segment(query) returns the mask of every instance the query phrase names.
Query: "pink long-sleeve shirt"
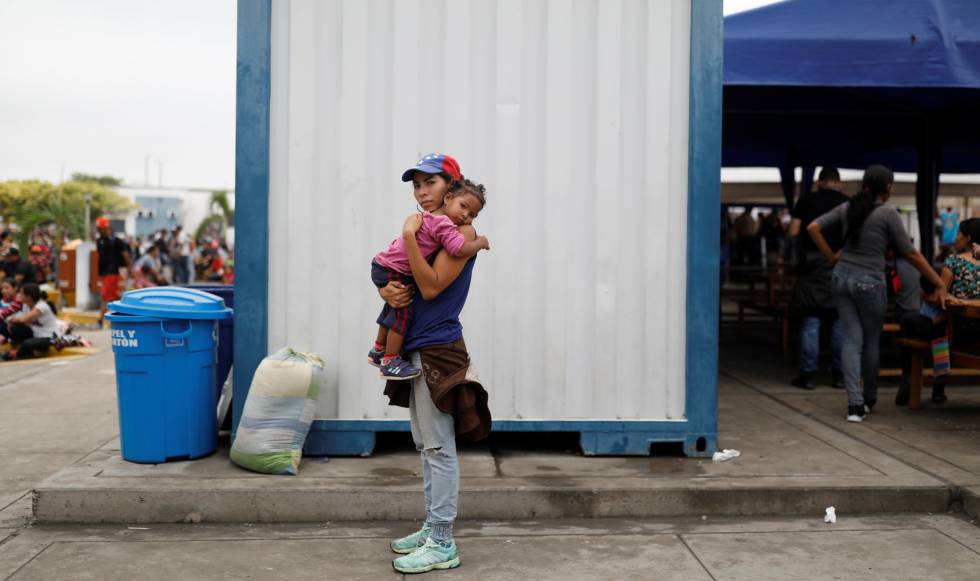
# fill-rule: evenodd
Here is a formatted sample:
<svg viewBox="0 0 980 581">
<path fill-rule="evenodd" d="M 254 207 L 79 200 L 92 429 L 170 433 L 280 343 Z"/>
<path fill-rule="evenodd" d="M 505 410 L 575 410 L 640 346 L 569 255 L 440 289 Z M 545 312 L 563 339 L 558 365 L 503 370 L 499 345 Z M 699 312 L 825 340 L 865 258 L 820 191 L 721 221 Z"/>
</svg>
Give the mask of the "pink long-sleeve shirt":
<svg viewBox="0 0 980 581">
<path fill-rule="evenodd" d="M 416 234 L 416 239 L 422 255 L 428 259 L 433 254 L 441 248 L 445 248 L 452 256 L 457 256 L 465 242 L 464 237 L 449 217 L 442 215 L 435 215 L 425 211 L 422 215 L 422 226 Z M 403 237 L 397 237 L 387 249 L 379 253 L 374 257 L 374 261 L 380 265 L 410 277 L 412 273 Z"/>
</svg>

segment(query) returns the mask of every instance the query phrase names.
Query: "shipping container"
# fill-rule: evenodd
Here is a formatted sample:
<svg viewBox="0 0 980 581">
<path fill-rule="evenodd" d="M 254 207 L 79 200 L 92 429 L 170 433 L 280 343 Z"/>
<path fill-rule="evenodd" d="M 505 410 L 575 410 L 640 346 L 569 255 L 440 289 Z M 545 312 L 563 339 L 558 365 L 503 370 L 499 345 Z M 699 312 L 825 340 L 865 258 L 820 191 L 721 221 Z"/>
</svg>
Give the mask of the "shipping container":
<svg viewBox="0 0 980 581">
<path fill-rule="evenodd" d="M 261 357 L 283 346 L 321 353 L 328 372 L 306 452 L 316 454 L 370 454 L 377 431 L 408 430 L 407 409 L 388 406 L 377 370 L 366 363 L 382 303 L 369 277 L 371 258 L 387 246 L 416 207 L 410 184 L 402 183 L 401 174 L 427 152 L 447 152 L 459 161 L 464 175 L 487 186 L 487 205 L 473 226 L 490 239 L 492 249 L 477 256 L 470 293 L 461 320 L 473 364 L 489 393 L 495 431 L 575 431 L 586 454 L 648 454 L 652 442 L 682 442 L 689 455 L 709 455 L 715 448 L 717 393 L 718 196 L 721 90 L 721 2 L 618 0 L 296 0 L 240 2 L 239 15 L 236 302 L 235 415 L 236 423 L 251 374 Z"/>
</svg>

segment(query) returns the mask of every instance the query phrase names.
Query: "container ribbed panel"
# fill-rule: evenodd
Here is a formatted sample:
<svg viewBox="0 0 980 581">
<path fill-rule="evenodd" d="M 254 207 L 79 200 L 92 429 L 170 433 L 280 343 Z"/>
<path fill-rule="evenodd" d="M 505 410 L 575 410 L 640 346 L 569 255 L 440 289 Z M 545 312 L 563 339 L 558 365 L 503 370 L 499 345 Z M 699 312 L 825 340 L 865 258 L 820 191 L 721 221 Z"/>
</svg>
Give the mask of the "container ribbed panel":
<svg viewBox="0 0 980 581">
<path fill-rule="evenodd" d="M 465 175 L 488 186 L 488 205 L 473 226 L 491 239 L 492 250 L 479 256 L 462 322 L 472 359 L 491 396 L 492 411 L 496 419 L 678 419 L 684 417 L 685 316 L 690 5 L 686 0 L 294 0 L 273 3 L 269 287 L 269 348 L 290 347 L 322 353 L 328 366 L 317 418 L 374 419 L 407 417 L 403 410 L 387 406 L 376 370 L 365 363 L 382 303 L 369 278 L 370 259 L 400 233 L 402 222 L 415 208 L 410 185 L 400 182 L 401 173 L 428 151 L 448 152 L 458 159 Z"/>
</svg>

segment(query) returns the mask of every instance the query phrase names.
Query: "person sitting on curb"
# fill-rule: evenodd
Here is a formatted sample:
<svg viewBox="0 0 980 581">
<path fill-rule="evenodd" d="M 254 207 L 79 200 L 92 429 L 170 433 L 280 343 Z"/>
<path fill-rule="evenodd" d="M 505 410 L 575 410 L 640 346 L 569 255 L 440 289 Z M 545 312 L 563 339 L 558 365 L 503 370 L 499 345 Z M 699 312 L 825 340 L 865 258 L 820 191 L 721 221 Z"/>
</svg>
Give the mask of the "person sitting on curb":
<svg viewBox="0 0 980 581">
<path fill-rule="evenodd" d="M 22 308 L 23 302 L 19 290 L 19 286 L 12 280 L 3 280 L 0 284 L 0 329 L 6 328 L 6 324 L 7 319 L 19 312 Z M 0 332 L 0 345 L 6 344 L 8 340 L 6 335 Z"/>
<path fill-rule="evenodd" d="M 47 294 L 35 283 L 26 283 L 21 289 L 24 305 L 19 314 L 9 317 L 4 326 L 0 327 L 0 332 L 13 344 L 14 350 L 2 354 L 2 360 L 24 359 L 32 357 L 36 354 L 46 352 L 51 345 L 58 328 L 54 308 L 47 303 Z"/>
<path fill-rule="evenodd" d="M 136 260 L 133 269 L 134 286 L 138 289 L 156 286 L 163 286 L 167 284 L 161 273 L 162 271 L 162 264 L 160 258 L 160 251 L 158 246 L 154 245 L 149 248 L 146 253 Z"/>
<path fill-rule="evenodd" d="M 4 276 L 1 280 L 12 280 L 18 285 L 29 282 L 33 282 L 35 277 L 35 271 L 31 262 L 21 257 L 19 250 L 11 245 L 6 252 L 3 267 Z"/>
</svg>

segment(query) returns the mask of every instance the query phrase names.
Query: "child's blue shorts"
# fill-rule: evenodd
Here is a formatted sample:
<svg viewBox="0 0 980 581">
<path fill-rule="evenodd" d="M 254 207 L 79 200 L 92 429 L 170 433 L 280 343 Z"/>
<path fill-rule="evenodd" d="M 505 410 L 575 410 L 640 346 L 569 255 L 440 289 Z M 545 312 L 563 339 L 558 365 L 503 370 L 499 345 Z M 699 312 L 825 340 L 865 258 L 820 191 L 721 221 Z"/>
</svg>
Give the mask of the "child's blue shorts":
<svg viewBox="0 0 980 581">
<path fill-rule="evenodd" d="M 412 313 L 412 305 L 397 310 L 386 303 L 377 319 L 377 324 L 401 335 L 405 335 Z M 413 277 L 399 273 L 372 261 L 371 273 L 372 281 L 379 289 L 393 281 L 414 286 L 415 282 Z"/>
</svg>

